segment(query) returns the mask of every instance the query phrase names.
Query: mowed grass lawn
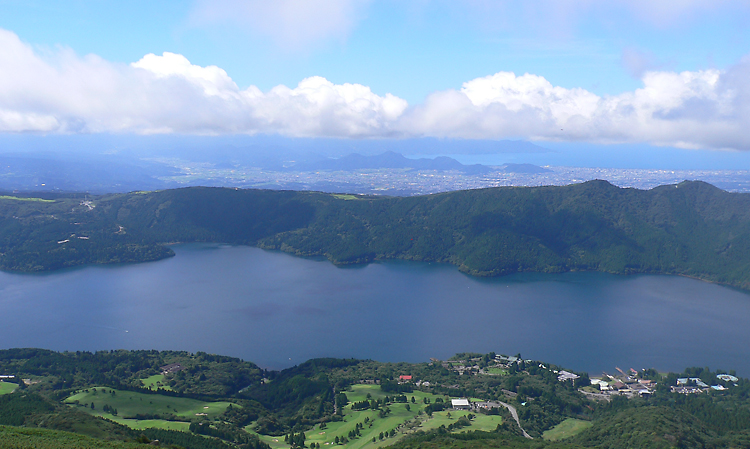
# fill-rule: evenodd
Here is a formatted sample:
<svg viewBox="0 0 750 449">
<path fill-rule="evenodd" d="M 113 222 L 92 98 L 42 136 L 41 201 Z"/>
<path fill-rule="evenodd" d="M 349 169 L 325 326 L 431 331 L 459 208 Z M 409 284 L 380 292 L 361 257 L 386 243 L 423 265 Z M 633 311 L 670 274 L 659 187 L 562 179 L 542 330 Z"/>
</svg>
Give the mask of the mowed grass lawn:
<svg viewBox="0 0 750 449">
<path fill-rule="evenodd" d="M 391 412 L 384 418 L 379 418 L 377 410 L 356 411 L 346 410 L 343 421 L 326 423 L 326 428 L 322 429 L 318 426 L 306 432 L 306 446 L 313 442 L 318 443 L 322 446 L 334 445 L 335 437 L 348 436 L 349 432 L 355 429 L 357 423 L 362 423 L 364 427 L 360 431 L 361 435 L 359 438 L 351 439 L 345 447 L 350 449 L 371 448 L 393 444 L 405 434 L 399 432 L 392 438 L 384 438 L 382 441 L 378 439 L 380 432 L 386 433 L 408 420 L 416 416 L 415 407 L 411 407 L 413 411 L 407 411 L 404 404 L 391 404 Z M 273 437 L 258 435 L 261 439 L 273 448 L 289 448 L 289 445 L 284 443 L 284 437 Z M 376 443 L 372 442 L 372 437 L 376 437 Z M 369 422 L 365 423 L 365 418 L 369 418 Z"/>
<path fill-rule="evenodd" d="M 148 389 L 156 390 L 159 388 L 170 391 L 173 389 L 166 383 L 162 384 L 164 380 L 164 374 L 157 374 L 159 375 L 154 375 L 147 378 L 141 380 L 145 388 L 150 388 Z"/>
<path fill-rule="evenodd" d="M 458 411 L 452 410 L 450 411 L 434 412 L 432 418 L 424 422 L 421 428 L 425 431 L 438 428 L 442 425 L 446 427 L 456 422 L 460 417 L 465 416 L 471 413 L 475 416 L 471 421 L 471 426 L 461 428 L 453 431 L 458 433 L 462 432 L 478 430 L 483 431 L 494 431 L 500 423 L 502 425 L 502 418 L 498 415 L 486 415 L 480 414 L 474 411 Z"/>
<path fill-rule="evenodd" d="M 189 423 L 154 419 L 142 420 L 128 419 L 138 415 L 156 415 L 166 417 L 173 415 L 183 418 L 196 419 L 203 417 L 212 419 L 220 415 L 230 406 L 229 402 L 205 402 L 188 398 L 179 398 L 156 394 L 147 394 L 102 387 L 93 387 L 79 392 L 66 399 L 66 403 L 75 406 L 77 401 L 79 408 L 91 414 L 103 417 L 137 429 L 152 427 L 177 430 L 187 430 Z M 103 410 L 105 404 L 112 408 L 116 408 L 119 415 L 115 416 Z M 231 406 L 239 407 L 236 403 Z M 91 403 L 95 405 L 91 410 Z"/>
<path fill-rule="evenodd" d="M 30 198 L 23 197 L 19 197 L 3 195 L 0 195 L 0 200 L 26 201 L 29 202 L 48 202 L 46 203 L 56 202 L 53 200 L 49 200 L 40 198 L 28 197 Z"/>
<path fill-rule="evenodd" d="M 372 399 L 382 399 L 387 395 L 393 397 L 394 393 L 383 393 L 378 385 L 355 385 L 345 392 L 350 403 L 345 409 L 343 421 L 326 423 L 326 427 L 322 430 L 319 425 L 306 432 L 306 444 L 317 443 L 324 447 L 334 445 L 335 437 L 348 437 L 348 433 L 356 428 L 356 423 L 361 423 L 364 427 L 360 430 L 361 436 L 351 440 L 344 446 L 348 449 L 372 449 L 393 444 L 411 431 L 405 427 L 397 429 L 399 425 L 409 421 L 415 424 L 413 430 L 426 430 L 438 427 L 442 424 L 449 425 L 468 412 L 451 411 L 451 418 L 447 418 L 447 411 L 433 413 L 433 418 L 428 418 L 426 414 L 419 415 L 426 405 L 423 401 L 427 397 L 433 404 L 437 398 L 450 401 L 450 398 L 417 391 L 405 394 L 409 402 L 405 403 L 392 403 L 389 407 L 392 411 L 384 418 L 379 418 L 379 410 L 352 411 L 351 403 L 366 400 L 368 392 Z M 478 416 L 472 422 L 472 426 L 460 430 L 494 430 L 498 424 L 502 422 L 500 416 L 489 416 L 474 414 Z M 261 439 L 275 449 L 288 448 L 288 444 L 284 444 L 284 437 L 273 437 L 258 435 Z M 396 430 L 394 437 L 379 438 L 380 433 L 389 434 L 391 430 Z M 415 402 L 411 403 L 411 396 L 415 397 Z M 410 410 L 405 410 L 408 403 Z M 372 441 L 373 436 L 377 441 Z"/>
<path fill-rule="evenodd" d="M 544 432 L 542 436 L 544 440 L 553 441 L 561 440 L 575 435 L 592 426 L 592 422 L 572 418 L 568 418 L 556 426 Z"/>
<path fill-rule="evenodd" d="M 0 381 L 0 395 L 12 393 L 18 386 L 17 384 L 9 382 Z"/>
<path fill-rule="evenodd" d="M 332 194 L 333 197 L 337 199 L 346 200 L 356 200 L 361 199 L 357 197 L 357 196 L 349 194 Z"/>
</svg>

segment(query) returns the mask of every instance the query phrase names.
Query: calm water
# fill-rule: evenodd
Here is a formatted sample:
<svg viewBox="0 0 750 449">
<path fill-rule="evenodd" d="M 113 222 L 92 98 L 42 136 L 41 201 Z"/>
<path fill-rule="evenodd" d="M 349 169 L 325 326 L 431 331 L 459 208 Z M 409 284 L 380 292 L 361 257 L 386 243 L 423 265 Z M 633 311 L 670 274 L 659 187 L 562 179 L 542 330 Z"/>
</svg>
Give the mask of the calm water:
<svg viewBox="0 0 750 449">
<path fill-rule="evenodd" d="M 327 263 L 254 248 L 211 245 L 178 245 L 175 258 L 145 264 L 103 267 L 95 266 L 39 275 L 0 274 L 0 347 L 41 347 L 55 350 L 170 349 L 211 352 L 244 358 L 269 368 L 282 368 L 321 356 L 370 358 L 381 361 L 425 361 L 430 357 L 445 358 L 462 351 L 516 354 L 594 373 L 619 368 L 654 367 L 665 370 L 680 370 L 690 365 L 737 370 L 742 376 L 750 376 L 750 294 L 686 278 L 663 276 L 620 276 L 597 273 L 572 273 L 557 275 L 524 274 L 494 279 L 477 279 L 461 274 L 451 265 L 393 262 L 341 269 Z"/>
</svg>

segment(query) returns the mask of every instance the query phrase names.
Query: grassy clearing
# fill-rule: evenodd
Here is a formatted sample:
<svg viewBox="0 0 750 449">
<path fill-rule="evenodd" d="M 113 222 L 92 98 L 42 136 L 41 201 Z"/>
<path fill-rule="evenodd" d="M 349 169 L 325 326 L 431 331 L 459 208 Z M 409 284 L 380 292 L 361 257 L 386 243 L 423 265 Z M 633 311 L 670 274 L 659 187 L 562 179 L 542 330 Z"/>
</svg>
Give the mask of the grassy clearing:
<svg viewBox="0 0 750 449">
<path fill-rule="evenodd" d="M 306 433 L 306 444 L 314 442 L 324 446 L 334 446 L 335 437 L 348 436 L 349 432 L 355 430 L 357 423 L 362 423 L 361 436 L 350 440 L 348 444 L 341 446 L 350 449 L 366 449 L 375 448 L 392 444 L 405 435 L 403 428 L 396 432 L 395 436 L 380 440 L 378 435 L 388 433 L 407 421 L 414 419 L 425 406 L 423 402 L 424 398 L 429 398 L 432 403 L 438 396 L 422 392 L 417 391 L 405 394 L 410 400 L 413 395 L 416 403 L 408 402 L 410 410 L 406 410 L 406 403 L 397 403 L 389 405 L 391 412 L 384 418 L 379 418 L 379 411 L 375 410 L 351 411 L 351 404 L 345 408 L 343 420 L 338 422 L 328 422 L 323 430 L 318 426 Z M 345 392 L 350 403 L 366 400 L 368 394 L 374 399 L 381 399 L 388 395 L 393 397 L 393 393 L 383 393 L 378 385 L 355 385 Z M 273 437 L 262 435 L 257 435 L 274 449 L 288 449 L 289 445 L 284 443 L 283 437 Z M 252 432 L 250 425 L 245 429 Z M 377 442 L 371 441 L 374 436 Z M 364 423 L 367 417 L 369 422 Z"/>
<path fill-rule="evenodd" d="M 461 416 L 466 415 L 470 412 L 461 412 L 451 411 L 451 418 L 447 418 L 448 411 L 433 413 L 433 418 L 429 419 L 424 413 L 420 414 L 426 405 L 423 401 L 426 397 L 433 404 L 438 397 L 449 402 L 450 398 L 417 391 L 405 394 L 410 401 L 406 403 L 394 403 L 389 406 L 391 412 L 384 418 L 379 417 L 379 410 L 351 411 L 351 404 L 344 409 L 343 421 L 326 423 L 325 428 L 317 426 L 306 433 L 306 444 L 317 443 L 324 447 L 334 445 L 335 437 L 348 437 L 349 432 L 355 430 L 358 422 L 362 424 L 361 435 L 342 446 L 348 449 L 371 449 L 391 445 L 408 434 L 417 430 L 426 430 L 453 423 Z M 394 395 L 383 393 L 378 385 L 355 385 L 345 392 L 350 403 L 364 401 L 369 393 L 373 400 Z M 458 431 L 479 430 L 493 430 L 502 422 L 499 416 L 477 415 L 470 426 Z M 284 437 L 274 437 L 257 435 L 274 449 L 286 449 L 290 446 L 284 443 Z M 392 430 L 396 431 L 394 437 L 385 437 Z M 245 429 L 252 433 L 250 425 Z M 384 438 L 379 439 L 382 431 Z M 415 402 L 410 402 L 413 395 Z"/>
<path fill-rule="evenodd" d="M 485 372 L 489 374 L 498 375 L 507 375 L 508 371 L 505 369 L 495 367 L 485 368 Z"/>
<path fill-rule="evenodd" d="M 17 197 L 4 195 L 0 195 L 0 200 L 13 200 L 18 201 L 39 202 L 44 202 L 48 203 L 55 202 L 54 200 L 50 200 L 39 198 L 33 198 Z"/>
<path fill-rule="evenodd" d="M 344 420 L 339 422 L 330 422 L 326 424 L 326 428 L 322 429 L 318 426 L 306 433 L 306 444 L 314 442 L 324 446 L 333 446 L 336 437 L 348 436 L 349 431 L 355 430 L 357 423 L 362 423 L 361 436 L 351 440 L 347 444 L 342 446 L 348 449 L 373 448 L 392 444 L 405 435 L 401 432 L 397 432 L 395 436 L 390 438 L 379 439 L 380 432 L 384 434 L 396 428 L 401 424 L 417 415 L 413 410 L 417 408 L 412 406 L 412 411 L 407 411 L 404 404 L 392 404 L 390 414 L 384 418 L 378 417 L 378 411 L 372 410 L 353 412 L 345 412 Z M 283 437 L 258 436 L 273 448 L 288 448 L 289 444 L 284 444 Z M 371 442 L 373 437 L 377 438 L 375 443 Z M 369 422 L 365 423 L 365 418 L 369 418 Z"/>
<path fill-rule="evenodd" d="M 502 418 L 497 415 L 491 415 L 475 414 L 475 418 L 471 421 L 472 425 L 462 430 L 463 431 L 470 431 L 474 430 L 487 431 L 494 431 L 498 425 L 502 424 Z"/>
<path fill-rule="evenodd" d="M 431 418 L 422 423 L 422 430 L 429 430 L 438 428 L 442 425 L 447 427 L 451 424 L 455 423 L 460 417 L 465 416 L 471 413 L 475 416 L 471 422 L 471 426 L 465 427 L 457 430 L 457 433 L 476 430 L 483 431 L 494 431 L 500 423 L 502 425 L 502 417 L 495 415 L 483 415 L 475 412 L 461 411 L 444 411 L 440 412 L 434 412 Z"/>
<path fill-rule="evenodd" d="M 568 418 L 553 428 L 548 430 L 543 433 L 543 439 L 550 441 L 555 441 L 564 439 L 575 435 L 592 426 L 592 422 L 572 418 Z"/>
<path fill-rule="evenodd" d="M 333 197 L 337 199 L 346 200 L 356 200 L 360 199 L 360 198 L 354 195 L 348 194 L 332 194 Z"/>
<path fill-rule="evenodd" d="M 103 417 L 137 429 L 151 427 L 179 430 L 186 430 L 189 424 L 185 422 L 170 421 L 169 418 L 177 417 L 183 419 L 194 420 L 202 418 L 213 419 L 222 414 L 231 405 L 238 408 L 238 405 L 227 402 L 203 402 L 195 399 L 171 397 L 157 394 L 147 394 L 100 387 L 96 387 L 81 391 L 65 400 L 65 403 L 75 406 L 93 415 Z M 165 419 L 151 419 L 143 420 L 129 419 L 137 415 L 152 416 L 160 416 Z M 118 411 L 117 417 L 103 410 L 105 404 Z M 90 408 L 93 402 L 94 409 Z"/>
<path fill-rule="evenodd" d="M 8 382 L 0 381 L 0 395 L 12 393 L 18 386 L 17 384 Z"/>
<path fill-rule="evenodd" d="M 148 389 L 156 390 L 160 388 L 165 390 L 172 391 L 172 388 L 168 384 L 164 383 L 164 374 L 157 374 L 159 375 L 154 375 L 147 378 L 141 380 L 145 388 L 150 388 Z"/>
<path fill-rule="evenodd" d="M 155 428 L 167 430 L 172 430 L 188 432 L 190 423 L 186 422 L 153 419 L 147 420 L 128 419 L 112 416 L 111 414 L 103 413 L 92 413 L 95 415 L 118 423 L 126 426 L 132 429 L 139 430 L 150 428 Z"/>
<path fill-rule="evenodd" d="M 347 391 L 345 393 L 350 402 L 358 402 L 367 399 L 367 394 L 370 394 L 371 398 L 376 399 L 381 399 L 387 396 L 394 396 L 394 393 L 383 393 L 379 385 L 354 385 Z M 426 398 L 433 402 L 439 397 L 445 400 L 449 398 L 446 396 L 437 396 L 432 394 L 419 391 L 415 391 L 412 393 L 404 393 L 410 401 L 412 396 L 415 397 L 415 402 L 417 406 L 422 406 L 424 398 Z M 351 410 L 351 405 L 348 405 L 347 410 Z"/>
</svg>

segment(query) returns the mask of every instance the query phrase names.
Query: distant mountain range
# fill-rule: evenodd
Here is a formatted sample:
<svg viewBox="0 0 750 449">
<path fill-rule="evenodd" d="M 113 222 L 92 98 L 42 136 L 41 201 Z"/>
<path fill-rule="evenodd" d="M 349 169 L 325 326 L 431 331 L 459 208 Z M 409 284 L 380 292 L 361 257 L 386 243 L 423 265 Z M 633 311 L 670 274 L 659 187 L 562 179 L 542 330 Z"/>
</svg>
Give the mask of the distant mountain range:
<svg viewBox="0 0 750 449">
<path fill-rule="evenodd" d="M 404 169 L 427 170 L 454 170 L 474 174 L 485 173 L 491 171 L 489 167 L 479 164 L 465 165 L 452 158 L 443 156 L 432 159 L 427 158 L 411 159 L 392 151 L 388 151 L 378 155 L 368 156 L 355 153 L 336 159 L 329 158 L 320 160 L 297 163 L 287 166 L 285 170 L 294 171 L 309 171 L 322 170 L 345 171 L 368 169 Z"/>
<path fill-rule="evenodd" d="M 411 169 L 418 170 L 459 171 L 469 174 L 482 174 L 497 171 L 512 173 L 541 173 L 551 171 L 531 164 L 507 164 L 494 168 L 489 166 L 478 164 L 465 165 L 454 159 L 446 156 L 439 156 L 431 159 L 427 158 L 411 159 L 392 151 L 388 151 L 378 155 L 368 156 L 355 153 L 336 159 L 330 158 L 289 164 L 283 169 L 289 171 L 315 171 L 319 170 L 346 171 L 369 169 Z"/>
</svg>

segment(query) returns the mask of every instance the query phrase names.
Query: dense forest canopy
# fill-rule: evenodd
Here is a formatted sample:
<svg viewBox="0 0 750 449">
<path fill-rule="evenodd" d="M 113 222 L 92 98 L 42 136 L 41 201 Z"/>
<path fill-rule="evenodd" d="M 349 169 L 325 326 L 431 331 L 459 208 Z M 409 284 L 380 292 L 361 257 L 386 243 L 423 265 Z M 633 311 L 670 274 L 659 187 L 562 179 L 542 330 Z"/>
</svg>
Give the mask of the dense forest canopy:
<svg viewBox="0 0 750 449">
<path fill-rule="evenodd" d="M 174 254 L 166 244 L 177 242 L 216 242 L 253 245 L 303 255 L 325 256 L 335 264 L 364 263 L 384 258 L 450 262 L 471 275 L 494 276 L 523 271 L 556 272 L 575 270 L 595 270 L 616 273 L 658 273 L 686 275 L 743 288 L 750 288 L 750 195 L 726 192 L 702 182 L 687 182 L 646 190 L 619 188 L 601 180 L 560 187 L 507 187 L 453 192 L 405 198 L 284 191 L 248 190 L 220 188 L 193 188 L 88 197 L 80 195 L 0 195 L 0 269 L 15 271 L 41 271 L 92 263 L 118 263 L 157 260 Z"/>
</svg>

